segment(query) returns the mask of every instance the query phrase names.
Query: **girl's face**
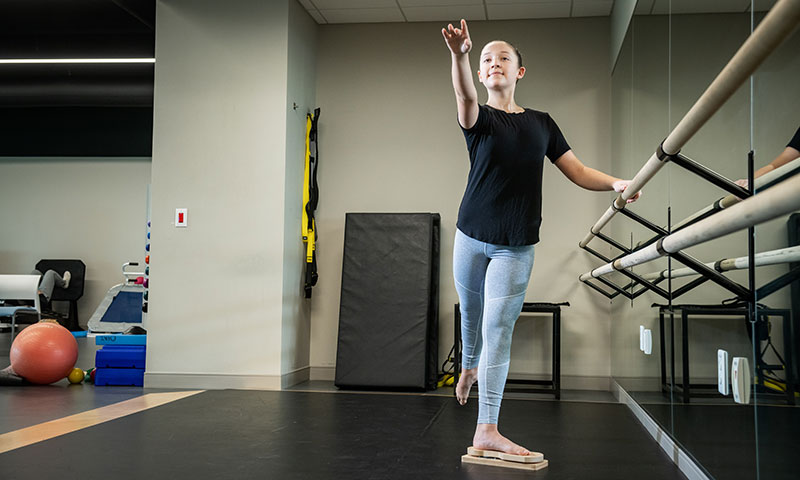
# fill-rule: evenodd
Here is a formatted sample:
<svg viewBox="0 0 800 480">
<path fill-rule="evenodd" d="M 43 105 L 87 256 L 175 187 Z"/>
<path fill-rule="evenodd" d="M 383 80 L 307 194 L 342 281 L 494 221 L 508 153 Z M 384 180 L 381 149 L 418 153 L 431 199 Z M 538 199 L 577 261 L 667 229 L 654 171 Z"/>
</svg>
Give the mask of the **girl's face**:
<svg viewBox="0 0 800 480">
<path fill-rule="evenodd" d="M 518 65 L 518 60 L 513 48 L 508 44 L 502 41 L 494 41 L 486 45 L 483 49 L 480 56 L 480 67 L 478 74 L 480 82 L 484 84 L 487 89 L 501 89 L 511 87 L 515 85 L 517 80 L 523 78 L 525 72 L 525 68 Z"/>
</svg>

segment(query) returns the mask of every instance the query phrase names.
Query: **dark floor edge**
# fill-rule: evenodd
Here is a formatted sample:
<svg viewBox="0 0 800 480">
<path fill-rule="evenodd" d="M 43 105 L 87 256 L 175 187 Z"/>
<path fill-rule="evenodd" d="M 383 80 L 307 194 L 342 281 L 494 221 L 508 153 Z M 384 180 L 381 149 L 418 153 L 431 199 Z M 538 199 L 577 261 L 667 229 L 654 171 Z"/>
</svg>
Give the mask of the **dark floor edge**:
<svg viewBox="0 0 800 480">
<path fill-rule="evenodd" d="M 712 480 L 698 464 L 677 444 L 674 441 L 668 432 L 664 431 L 656 421 L 630 396 L 627 391 L 614 380 L 612 380 L 612 392 L 619 401 L 627 406 L 642 425 L 672 460 L 684 475 L 690 480 Z"/>
</svg>

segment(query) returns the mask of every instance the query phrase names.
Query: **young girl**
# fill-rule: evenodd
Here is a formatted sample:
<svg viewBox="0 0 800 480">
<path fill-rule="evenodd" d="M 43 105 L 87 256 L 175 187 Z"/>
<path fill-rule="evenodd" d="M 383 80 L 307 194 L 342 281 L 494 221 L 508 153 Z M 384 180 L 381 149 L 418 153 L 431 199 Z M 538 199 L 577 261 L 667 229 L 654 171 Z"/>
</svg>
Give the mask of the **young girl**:
<svg viewBox="0 0 800 480">
<path fill-rule="evenodd" d="M 573 183 L 589 190 L 623 192 L 629 183 L 585 166 L 574 155 L 557 125 L 547 113 L 521 107 L 514 100 L 516 84 L 525 74 L 521 56 L 515 47 L 504 41 L 492 41 L 481 50 L 478 77 L 489 93 L 486 105 L 479 105 L 468 56 L 472 46 L 466 22 L 462 18 L 460 28 L 450 25 L 441 31 L 452 56 L 452 79 L 457 101 L 458 119 L 466 140 L 470 159 L 470 170 L 466 189 L 459 211 L 454 249 L 454 276 L 462 320 L 462 369 L 455 393 L 460 404 L 465 404 L 471 387 L 477 380 L 479 385 L 479 412 L 473 447 L 527 456 L 529 451 L 502 436 L 497 427 L 499 411 L 508 371 L 511 339 L 515 322 L 521 311 L 534 260 L 534 244 L 538 242 L 541 221 L 542 173 L 545 154 Z"/>
</svg>

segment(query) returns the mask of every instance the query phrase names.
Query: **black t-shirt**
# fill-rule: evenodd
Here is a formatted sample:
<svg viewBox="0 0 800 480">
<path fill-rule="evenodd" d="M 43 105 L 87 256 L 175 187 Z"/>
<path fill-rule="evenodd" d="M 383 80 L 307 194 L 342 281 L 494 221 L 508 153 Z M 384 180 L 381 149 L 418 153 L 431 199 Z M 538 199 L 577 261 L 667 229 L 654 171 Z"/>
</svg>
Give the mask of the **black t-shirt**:
<svg viewBox="0 0 800 480">
<path fill-rule="evenodd" d="M 529 109 L 519 113 L 510 113 L 481 104 L 476 124 L 470 129 L 462 128 L 466 141 L 471 165 L 466 189 L 459 211 L 457 226 L 467 236 L 487 243 L 511 246 L 531 245 L 538 242 L 541 219 L 543 161 L 545 155 L 553 162 L 570 149 L 558 126 L 547 113 Z"/>
<path fill-rule="evenodd" d="M 791 147 L 799 151 L 800 151 L 800 129 L 799 127 L 791 140 L 787 145 L 787 147 Z"/>
</svg>

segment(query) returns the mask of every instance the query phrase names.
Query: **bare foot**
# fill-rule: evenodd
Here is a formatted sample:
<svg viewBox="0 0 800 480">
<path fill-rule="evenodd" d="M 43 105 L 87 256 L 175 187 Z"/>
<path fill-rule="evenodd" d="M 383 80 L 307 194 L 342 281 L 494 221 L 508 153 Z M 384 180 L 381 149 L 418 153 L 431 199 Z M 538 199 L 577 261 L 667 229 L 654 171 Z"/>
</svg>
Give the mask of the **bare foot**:
<svg viewBox="0 0 800 480">
<path fill-rule="evenodd" d="M 458 401 L 461 405 L 465 405 L 469 396 L 470 390 L 472 386 L 477 380 L 477 367 L 470 370 L 462 369 L 456 389 L 456 396 Z"/>
<path fill-rule="evenodd" d="M 499 451 L 505 453 L 519 455 L 530 455 L 530 451 L 523 447 L 519 446 L 500 434 L 496 424 L 478 424 L 473 440 L 473 447 L 484 450 Z"/>
</svg>

